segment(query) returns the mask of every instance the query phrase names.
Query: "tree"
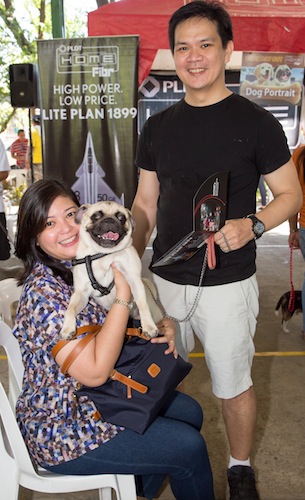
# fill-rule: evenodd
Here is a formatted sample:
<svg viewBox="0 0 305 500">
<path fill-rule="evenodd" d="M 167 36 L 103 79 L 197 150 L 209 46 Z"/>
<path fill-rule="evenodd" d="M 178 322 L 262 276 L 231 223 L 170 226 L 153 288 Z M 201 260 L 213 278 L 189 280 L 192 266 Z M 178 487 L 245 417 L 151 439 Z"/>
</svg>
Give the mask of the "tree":
<svg viewBox="0 0 305 500">
<path fill-rule="evenodd" d="M 10 102 L 10 89 L 8 68 L 10 64 L 23 63 L 37 63 L 37 40 L 52 38 L 51 0 L 0 0 L 0 28 L 1 32 L 0 43 L 0 133 L 5 130 L 9 121 L 15 113 L 16 110 L 11 107 Z M 86 16 L 81 16 L 79 12 L 71 19 L 66 18 L 66 34 L 67 38 L 85 36 L 86 22 Z M 97 8 L 110 2 L 115 0 L 96 0 Z M 84 2 L 84 6 L 83 15 L 86 11 L 86 2 Z"/>
</svg>

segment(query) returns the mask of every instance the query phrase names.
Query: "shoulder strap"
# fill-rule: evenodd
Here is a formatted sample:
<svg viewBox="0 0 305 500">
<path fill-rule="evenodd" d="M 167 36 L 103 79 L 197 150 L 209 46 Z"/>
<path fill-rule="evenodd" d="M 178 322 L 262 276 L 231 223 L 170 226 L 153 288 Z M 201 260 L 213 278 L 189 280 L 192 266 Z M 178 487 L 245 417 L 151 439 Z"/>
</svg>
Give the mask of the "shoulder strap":
<svg viewBox="0 0 305 500">
<path fill-rule="evenodd" d="M 52 349 L 52 355 L 55 360 L 58 353 L 62 348 L 70 342 L 70 340 L 74 340 L 81 335 L 87 332 L 87 335 L 80 340 L 80 341 L 68 355 L 65 359 L 61 367 L 61 373 L 66 374 L 71 365 L 82 351 L 87 345 L 97 334 L 101 330 L 101 325 L 97 324 L 95 325 L 87 325 L 77 328 L 76 333 L 73 339 L 67 340 L 62 339 L 58 341 Z M 128 328 L 126 332 L 127 337 L 132 337 L 137 336 L 147 340 L 150 339 L 142 333 L 140 328 Z"/>
<path fill-rule="evenodd" d="M 61 372 L 65 374 L 67 373 L 70 366 L 85 347 L 97 334 L 101 330 L 101 325 L 97 324 L 98 325 L 89 325 L 83 326 L 78 328 L 75 335 L 72 340 L 76 339 L 79 336 L 85 333 L 89 334 L 83 337 L 80 341 L 69 354 L 64 361 L 61 368 Z M 55 360 L 59 351 L 66 345 L 71 341 L 69 340 L 62 340 L 64 339 L 58 341 L 55 345 L 52 350 L 52 355 Z"/>
</svg>

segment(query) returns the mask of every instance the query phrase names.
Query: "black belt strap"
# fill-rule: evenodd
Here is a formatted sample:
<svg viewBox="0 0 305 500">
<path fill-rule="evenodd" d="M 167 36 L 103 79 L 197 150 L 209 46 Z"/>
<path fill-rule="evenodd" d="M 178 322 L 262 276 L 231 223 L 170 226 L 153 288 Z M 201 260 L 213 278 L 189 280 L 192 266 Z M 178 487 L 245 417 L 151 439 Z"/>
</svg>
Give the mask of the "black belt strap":
<svg viewBox="0 0 305 500">
<path fill-rule="evenodd" d="M 103 287 L 96 279 L 93 273 L 92 266 L 92 261 L 96 260 L 105 256 L 109 254 L 98 253 L 98 254 L 93 255 L 89 255 L 81 259 L 72 259 L 72 266 L 78 265 L 81 264 L 85 264 L 86 268 L 91 284 L 94 289 L 99 291 L 102 297 L 103 296 L 108 295 L 111 291 L 114 285 L 114 281 L 112 281 L 108 287 Z"/>
</svg>

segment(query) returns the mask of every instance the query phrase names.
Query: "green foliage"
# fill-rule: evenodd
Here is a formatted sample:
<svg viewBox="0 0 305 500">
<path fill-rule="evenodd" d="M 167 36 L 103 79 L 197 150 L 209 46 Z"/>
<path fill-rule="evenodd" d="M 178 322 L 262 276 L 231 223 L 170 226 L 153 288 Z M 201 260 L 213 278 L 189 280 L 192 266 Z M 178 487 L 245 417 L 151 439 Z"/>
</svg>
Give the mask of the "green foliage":
<svg viewBox="0 0 305 500">
<path fill-rule="evenodd" d="M 5 129 L 9 121 L 16 111 L 11 107 L 10 102 L 9 65 L 20 63 L 37 63 L 37 39 L 52 39 L 51 0 L 0 0 L 0 30 L 1 34 L 0 41 L 0 133 Z M 87 35 L 87 17 L 86 13 L 94 8 L 88 8 L 88 2 L 85 0 L 82 8 L 77 10 L 75 15 L 72 18 L 65 15 L 66 38 L 83 37 Z M 94 6 L 98 7 L 95 1 Z"/>
<path fill-rule="evenodd" d="M 7 185 L 5 190 L 4 188 L 4 194 L 10 201 L 12 205 L 19 205 L 21 199 L 26 189 L 26 183 L 23 183 L 18 187 L 11 185 Z"/>
</svg>

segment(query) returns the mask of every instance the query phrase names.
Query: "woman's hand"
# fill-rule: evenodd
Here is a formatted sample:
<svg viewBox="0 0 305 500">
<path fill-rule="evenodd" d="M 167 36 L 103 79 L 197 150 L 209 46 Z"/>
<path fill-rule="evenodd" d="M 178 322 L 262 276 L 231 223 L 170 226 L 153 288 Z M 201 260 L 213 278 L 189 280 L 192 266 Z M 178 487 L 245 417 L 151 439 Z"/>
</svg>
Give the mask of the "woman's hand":
<svg viewBox="0 0 305 500">
<path fill-rule="evenodd" d="M 122 273 L 119 271 L 114 262 L 111 265 L 114 277 L 114 281 L 116 289 L 116 298 L 127 302 L 130 302 L 131 296 L 131 292 L 130 287 Z"/>
<path fill-rule="evenodd" d="M 174 357 L 176 358 L 178 357 L 178 353 L 176 349 L 175 344 L 176 326 L 174 321 L 168 318 L 164 318 L 157 324 L 159 332 L 162 336 L 150 339 L 152 343 L 167 343 L 169 347 L 165 350 L 165 354 L 173 353 Z"/>
</svg>

